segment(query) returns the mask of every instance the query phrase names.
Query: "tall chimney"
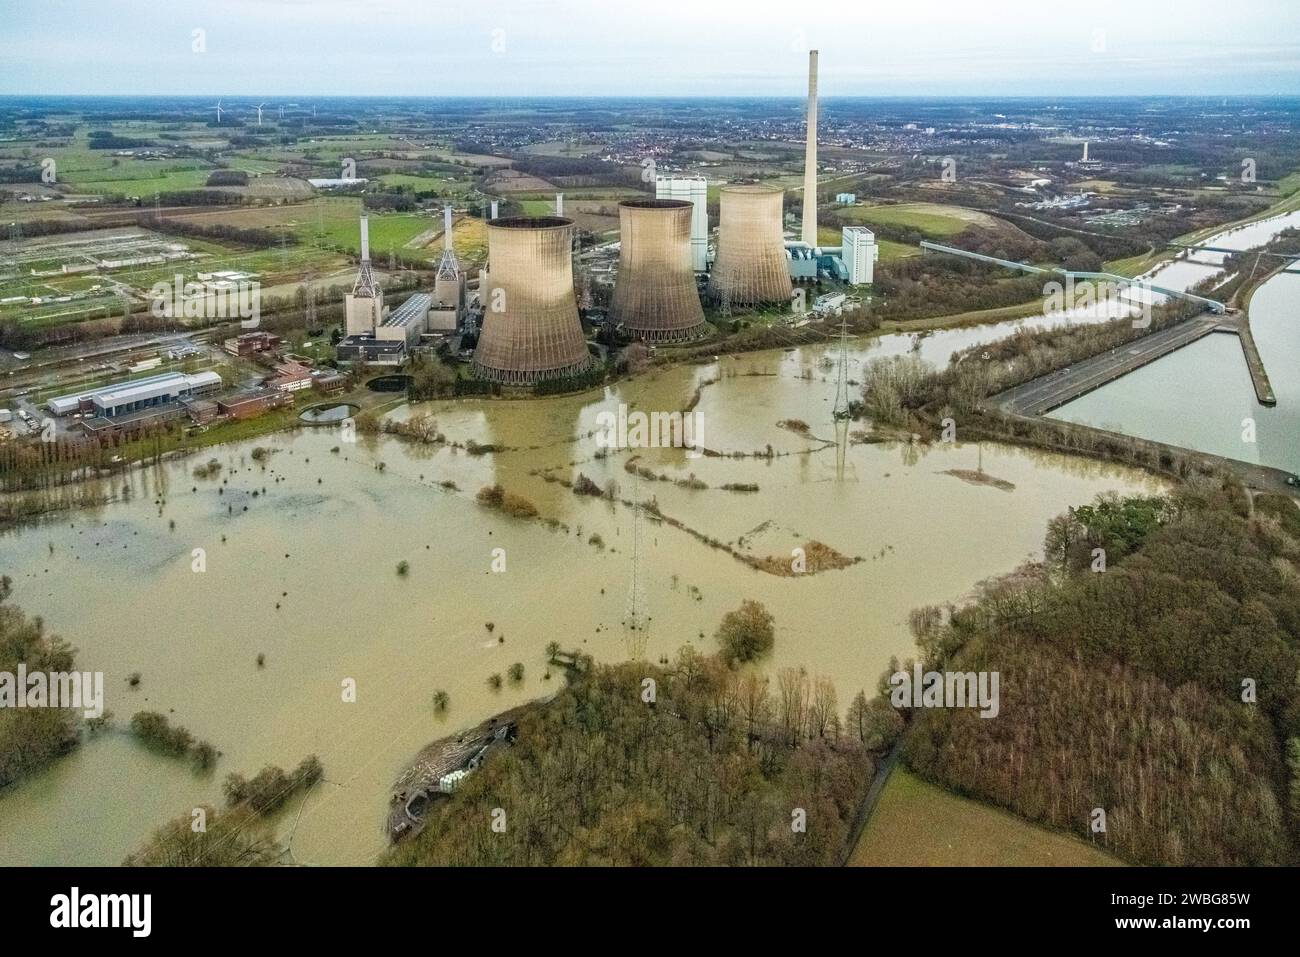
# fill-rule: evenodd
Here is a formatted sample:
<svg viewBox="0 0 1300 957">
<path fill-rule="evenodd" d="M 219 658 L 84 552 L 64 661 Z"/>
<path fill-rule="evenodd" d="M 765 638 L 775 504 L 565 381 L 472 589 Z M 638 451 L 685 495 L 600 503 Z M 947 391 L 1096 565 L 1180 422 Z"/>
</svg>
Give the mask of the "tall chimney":
<svg viewBox="0 0 1300 957">
<path fill-rule="evenodd" d="M 809 50 L 809 67 L 804 187 L 804 202 L 802 224 L 802 240 L 810 246 L 818 246 L 817 207 L 817 121 L 818 117 L 817 94 L 818 50 Z"/>
<path fill-rule="evenodd" d="M 452 225 L 453 217 L 452 208 L 449 204 L 444 206 L 444 251 L 452 251 Z"/>
<path fill-rule="evenodd" d="M 369 261 L 368 219 L 364 213 L 360 220 L 361 259 L 364 263 Z"/>
<path fill-rule="evenodd" d="M 1082 162 L 1086 163 L 1089 162 L 1089 142 L 1085 140 L 1083 153 Z"/>
<path fill-rule="evenodd" d="M 556 193 L 556 207 L 555 214 L 558 216 L 564 216 L 563 201 L 563 193 Z"/>
</svg>

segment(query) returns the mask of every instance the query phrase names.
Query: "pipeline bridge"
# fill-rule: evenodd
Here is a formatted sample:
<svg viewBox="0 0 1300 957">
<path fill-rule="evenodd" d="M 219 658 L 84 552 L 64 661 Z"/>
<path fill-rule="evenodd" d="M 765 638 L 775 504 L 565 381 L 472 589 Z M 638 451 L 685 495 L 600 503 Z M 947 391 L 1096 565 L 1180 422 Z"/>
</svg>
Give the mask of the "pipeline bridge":
<svg viewBox="0 0 1300 957">
<path fill-rule="evenodd" d="M 957 256 L 996 265 L 1005 268 L 1035 274 L 1054 275 L 1082 281 L 1097 280 L 1132 286 L 1168 297 L 1194 302 L 1218 314 L 1225 314 L 1228 308 L 1221 302 L 1184 291 L 1155 285 L 1128 277 L 1102 272 L 1069 271 L 1059 267 L 1042 267 L 997 258 L 923 240 L 919 246 L 925 251 Z"/>
<path fill-rule="evenodd" d="M 1208 252 L 1232 255 L 1240 254 L 1250 250 L 1231 249 L 1207 245 L 1188 244 L 1175 242 L 1170 242 L 1166 245 L 1171 248 L 1184 250 L 1188 252 Z M 1269 251 L 1258 251 L 1259 255 L 1273 257 L 1291 261 L 1300 261 L 1300 254 L 1291 254 Z"/>
</svg>

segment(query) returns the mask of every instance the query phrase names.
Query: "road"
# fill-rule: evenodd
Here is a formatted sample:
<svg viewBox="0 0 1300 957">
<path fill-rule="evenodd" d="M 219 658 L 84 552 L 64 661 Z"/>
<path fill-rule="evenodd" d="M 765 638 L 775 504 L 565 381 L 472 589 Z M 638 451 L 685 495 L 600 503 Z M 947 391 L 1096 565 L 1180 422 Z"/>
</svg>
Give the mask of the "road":
<svg viewBox="0 0 1300 957">
<path fill-rule="evenodd" d="M 994 396 L 990 402 L 1005 412 L 1027 416 L 1042 415 L 1163 356 L 1208 335 L 1223 324 L 1220 316 L 1202 315 L 1151 334 L 1122 347 L 1077 363 L 1067 368 L 1041 377 Z"/>
</svg>

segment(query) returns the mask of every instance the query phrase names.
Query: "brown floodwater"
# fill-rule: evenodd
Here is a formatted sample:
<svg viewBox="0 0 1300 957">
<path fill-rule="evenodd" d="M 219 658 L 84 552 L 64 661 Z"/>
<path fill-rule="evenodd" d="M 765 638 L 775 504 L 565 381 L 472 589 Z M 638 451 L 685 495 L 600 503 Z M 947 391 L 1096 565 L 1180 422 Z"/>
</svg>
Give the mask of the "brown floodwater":
<svg viewBox="0 0 1300 957">
<path fill-rule="evenodd" d="M 661 371 L 598 393 L 546 400 L 426 402 L 450 442 L 494 443 L 505 451 L 480 455 L 375 436 L 344 444 L 337 428 L 319 427 L 228 446 L 130 476 L 131 499 L 10 533 L 1 540 L 17 603 L 78 646 L 78 667 L 105 672 L 108 704 L 120 730 L 138 710 L 158 710 L 223 751 L 215 774 L 205 777 L 144 749 L 121 730 L 87 741 L 71 755 L 0 796 L 0 843 L 7 864 L 116 864 L 163 821 L 220 798 L 220 780 L 232 770 L 249 776 L 268 763 L 290 766 L 312 751 L 325 763 L 326 780 L 280 818 L 279 829 L 298 863 L 369 864 L 382 849 L 387 794 L 402 765 L 426 742 L 558 687 L 559 673 L 546 680 L 544 648 L 551 640 L 613 662 L 638 652 L 651 661 L 689 644 L 711 652 L 718 619 L 746 598 L 760 599 L 776 617 L 777 641 L 767 669 L 798 665 L 835 681 L 842 712 L 857 689 L 872 688 L 891 656 L 912 653 L 906 614 L 918 604 L 961 600 L 977 582 L 1039 554 L 1046 519 L 1105 490 L 1128 492 L 1158 488 L 1152 478 L 1118 467 L 998 445 L 848 444 L 838 456 L 833 418 L 834 346 L 726 357 L 717 363 Z M 811 538 L 864 560 L 843 570 L 790 578 L 761 573 L 682 530 L 644 520 L 639 573 L 651 621 L 643 648 L 630 646 L 621 626 L 631 583 L 633 510 L 544 481 L 541 473 L 618 482 L 621 498 L 654 499 L 664 514 L 751 555 L 782 555 Z M 771 458 L 688 458 L 681 449 L 647 450 L 640 463 L 676 479 L 693 475 L 711 487 L 700 491 L 633 477 L 623 469 L 627 451 L 597 457 L 596 415 L 622 403 L 644 411 L 681 409 L 702 383 L 703 445 L 728 452 L 774 451 Z M 852 350 L 852 377 L 873 356 L 915 351 L 936 362 L 991 333 L 984 329 L 912 338 L 894 335 Z M 506 517 L 478 506 L 473 493 L 494 481 L 527 498 L 560 527 Z M 486 680 L 517 662 L 526 666 L 524 682 L 490 691 Z M 966 482 L 946 471 L 980 469 L 1014 490 Z M 225 465 L 217 480 L 195 480 L 190 471 L 212 455 Z M 811 438 L 775 426 L 784 418 L 808 422 Z M 430 699 L 440 689 L 451 696 L 447 715 L 436 716 Z M 720 491 L 724 482 L 757 483 L 758 493 Z M 206 551 L 206 572 L 191 570 L 196 547 Z M 356 681 L 356 702 L 341 700 L 344 680 Z M 274 450 L 262 467 L 251 458 L 257 445 Z M 504 549 L 505 571 L 493 572 L 494 549 Z"/>
</svg>

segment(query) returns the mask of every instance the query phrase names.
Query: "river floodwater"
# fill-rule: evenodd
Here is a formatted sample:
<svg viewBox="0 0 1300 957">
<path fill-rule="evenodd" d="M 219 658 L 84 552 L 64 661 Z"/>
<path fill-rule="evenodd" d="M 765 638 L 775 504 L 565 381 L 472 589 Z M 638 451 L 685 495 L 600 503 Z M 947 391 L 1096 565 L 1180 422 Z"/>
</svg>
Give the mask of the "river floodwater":
<svg viewBox="0 0 1300 957">
<path fill-rule="evenodd" d="M 221 778 L 319 754 L 327 779 L 281 818 L 280 831 L 299 863 L 371 863 L 384 844 L 382 826 L 390 784 L 405 762 L 426 742 L 557 687 L 560 675 L 545 679 L 544 648 L 552 640 L 607 660 L 672 655 L 685 643 L 711 652 L 718 619 L 748 597 L 762 600 L 775 615 L 778 641 L 767 668 L 797 666 L 834 679 L 842 712 L 857 689 L 872 688 L 891 657 L 913 653 L 906 615 L 918 604 L 959 600 L 978 582 L 1040 553 L 1046 519 L 1103 491 L 1153 491 L 1158 485 L 1143 474 L 1099 463 L 997 445 L 848 444 L 839 464 L 832 416 L 835 348 L 822 346 L 728 357 L 712 364 L 663 370 L 584 397 L 425 403 L 450 442 L 493 444 L 501 450 L 481 455 L 382 436 L 342 444 L 337 427 L 318 427 L 223 447 L 130 475 L 131 499 L 16 531 L 2 538 L 15 601 L 77 646 L 79 668 L 106 672 L 107 703 L 121 729 L 138 710 L 159 710 L 223 752 L 215 774 L 205 777 L 139 746 L 123 729 L 102 735 L 0 797 L 0 845 L 9 864 L 116 864 L 155 827 L 203 802 L 219 804 Z M 641 479 L 639 494 L 691 528 L 757 556 L 782 555 L 811 538 L 864 560 L 846 569 L 797 578 L 772 577 L 666 524 L 644 523 L 641 577 L 652 620 L 644 648 L 629 648 L 621 625 L 631 580 L 631 509 L 544 481 L 538 470 L 616 482 L 627 499 L 636 484 L 623 467 L 626 451 L 597 459 L 596 414 L 622 404 L 646 410 L 682 409 L 701 390 L 702 445 L 730 452 L 774 451 L 775 457 L 689 459 L 681 449 L 651 450 L 641 462 L 676 479 L 695 474 L 707 491 Z M 913 352 L 943 363 L 954 350 L 1004 334 L 1022 322 L 922 336 L 885 336 L 853 350 L 853 369 L 875 356 Z M 486 511 L 473 494 L 493 481 L 532 500 L 559 528 Z M 518 661 L 525 665 L 524 682 L 489 691 L 486 678 Z M 980 467 L 1015 490 L 969 483 L 944 472 Z M 219 479 L 194 479 L 191 469 L 214 455 L 225 467 Z M 447 715 L 436 717 L 430 699 L 439 688 L 451 696 Z M 812 438 L 775 426 L 793 417 L 811 424 Z M 720 490 L 725 482 L 757 483 L 757 494 Z M 341 684 L 355 679 L 356 703 L 342 701 Z M 206 572 L 193 571 L 195 548 L 205 549 Z M 273 451 L 260 465 L 251 454 L 258 445 Z"/>
</svg>

